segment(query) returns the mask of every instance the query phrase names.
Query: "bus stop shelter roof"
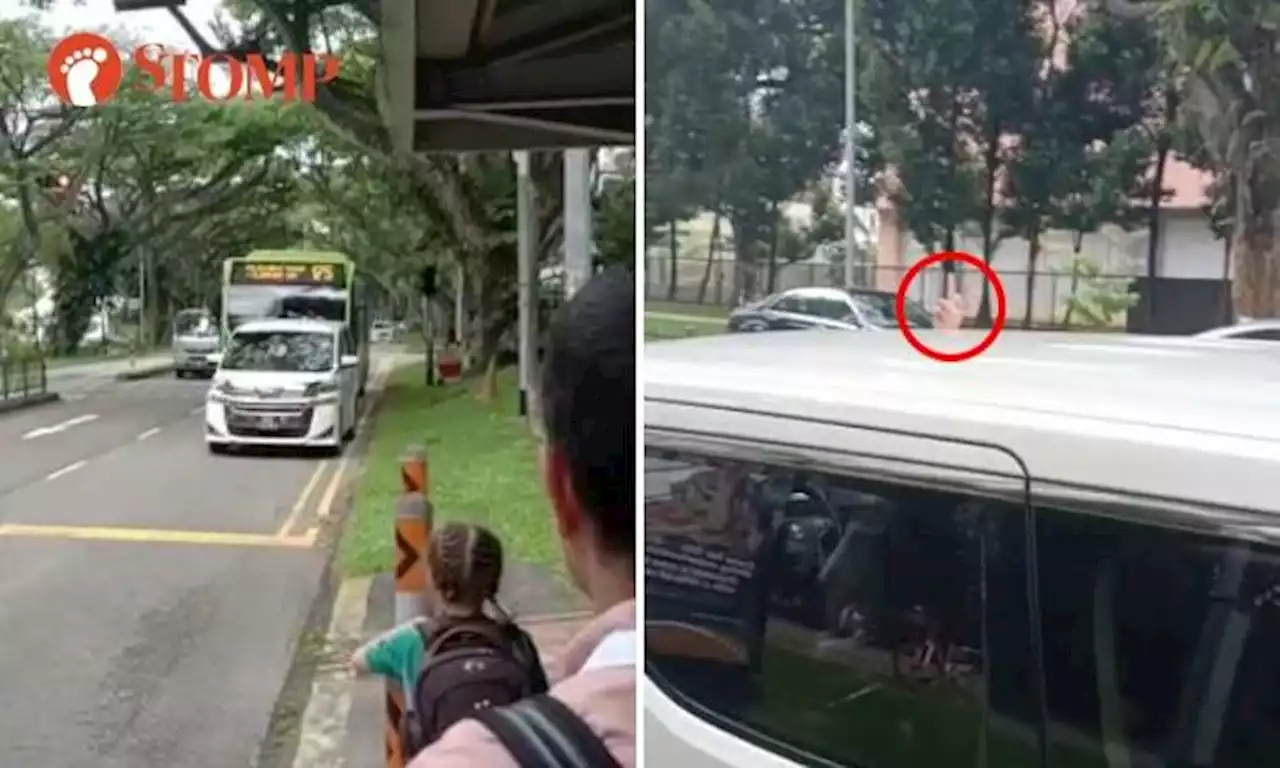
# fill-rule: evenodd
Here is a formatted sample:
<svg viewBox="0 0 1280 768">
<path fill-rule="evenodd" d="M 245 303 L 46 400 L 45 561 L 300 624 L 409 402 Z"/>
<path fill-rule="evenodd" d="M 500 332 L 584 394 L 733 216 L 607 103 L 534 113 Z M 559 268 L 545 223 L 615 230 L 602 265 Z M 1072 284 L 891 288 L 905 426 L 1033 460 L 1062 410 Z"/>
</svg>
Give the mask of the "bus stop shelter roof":
<svg viewBox="0 0 1280 768">
<path fill-rule="evenodd" d="M 404 0 L 382 3 L 382 27 L 388 98 L 385 115 L 400 148 L 421 152 L 455 152 L 580 147 L 634 143 L 635 126 L 635 0 Z"/>
</svg>

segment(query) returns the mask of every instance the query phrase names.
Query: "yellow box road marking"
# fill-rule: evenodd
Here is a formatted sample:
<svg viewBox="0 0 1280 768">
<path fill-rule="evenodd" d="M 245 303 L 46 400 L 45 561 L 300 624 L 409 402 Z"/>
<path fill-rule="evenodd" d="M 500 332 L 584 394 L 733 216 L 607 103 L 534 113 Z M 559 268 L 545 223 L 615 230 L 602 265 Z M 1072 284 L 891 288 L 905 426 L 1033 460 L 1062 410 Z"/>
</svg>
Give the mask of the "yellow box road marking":
<svg viewBox="0 0 1280 768">
<path fill-rule="evenodd" d="M 310 548 L 314 546 L 317 534 L 314 530 L 300 536 L 284 537 L 267 534 L 256 534 L 185 530 L 145 529 L 141 528 L 44 525 L 5 523 L 0 525 L 0 537 L 21 537 L 145 543 L 158 543 L 279 548 Z"/>
<path fill-rule="evenodd" d="M 344 456 L 338 465 L 317 507 L 317 518 L 321 520 L 326 519 L 330 515 L 336 495 L 348 465 L 348 457 Z"/>
<path fill-rule="evenodd" d="M 276 537 L 287 537 L 290 531 L 305 511 L 309 499 L 328 466 L 328 460 L 320 462 L 306 484 L 288 516 L 284 521 L 276 533 Z"/>
<path fill-rule="evenodd" d="M 307 483 L 288 516 L 277 532 L 276 537 L 286 538 L 307 510 L 310 497 L 317 488 L 324 471 L 328 465 L 328 460 L 322 461 Z M 338 492 L 351 460 L 351 453 L 344 453 L 337 465 L 315 507 L 315 512 L 317 523 L 329 517 Z M 380 395 L 382 387 L 389 374 L 389 370 L 381 369 L 374 374 L 373 396 L 366 399 L 357 420 L 356 429 L 357 433 L 363 432 L 368 421 L 376 398 Z M 312 526 L 301 536 L 315 538 L 318 534 L 318 524 Z"/>
</svg>

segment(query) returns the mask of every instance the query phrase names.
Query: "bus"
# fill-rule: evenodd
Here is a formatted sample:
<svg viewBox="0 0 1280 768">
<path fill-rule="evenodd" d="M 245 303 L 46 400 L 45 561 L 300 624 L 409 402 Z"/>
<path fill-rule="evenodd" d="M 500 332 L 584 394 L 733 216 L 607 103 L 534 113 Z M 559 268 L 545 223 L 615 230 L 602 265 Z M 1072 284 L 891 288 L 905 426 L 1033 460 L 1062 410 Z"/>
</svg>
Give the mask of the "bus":
<svg viewBox="0 0 1280 768">
<path fill-rule="evenodd" d="M 357 374 L 359 396 L 365 395 L 369 374 L 371 314 L 368 281 L 350 258 L 343 253 L 301 250 L 253 251 L 246 256 L 229 258 L 224 263 L 222 306 L 223 339 L 228 339 L 237 326 L 249 320 L 276 318 L 310 318 L 343 323 L 349 332 L 354 353 L 361 359 Z"/>
</svg>

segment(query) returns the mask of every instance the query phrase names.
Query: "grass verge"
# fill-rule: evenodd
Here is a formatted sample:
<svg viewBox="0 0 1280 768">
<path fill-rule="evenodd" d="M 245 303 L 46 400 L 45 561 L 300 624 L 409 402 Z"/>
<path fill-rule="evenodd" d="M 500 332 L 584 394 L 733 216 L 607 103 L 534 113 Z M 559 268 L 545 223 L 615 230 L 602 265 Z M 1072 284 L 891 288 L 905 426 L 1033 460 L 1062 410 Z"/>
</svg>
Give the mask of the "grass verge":
<svg viewBox="0 0 1280 768">
<path fill-rule="evenodd" d="M 699 317 L 690 317 L 688 321 L 669 316 L 655 316 L 646 314 L 645 321 L 645 334 L 647 340 L 656 340 L 684 338 L 717 334 L 724 332 L 723 323 L 710 323 Z"/>
<path fill-rule="evenodd" d="M 536 443 L 517 411 L 518 386 L 514 369 L 500 371 L 497 397 L 490 403 L 479 402 L 466 384 L 426 388 L 420 365 L 393 372 L 372 425 L 373 432 L 339 556 L 340 569 L 346 577 L 373 574 L 391 569 L 394 565 L 393 520 L 396 499 L 400 492 L 399 458 L 409 444 L 423 444 L 428 451 L 431 501 L 434 507 L 436 524 L 453 519 L 474 522 L 490 528 L 502 539 L 508 560 L 563 568 L 538 470 Z"/>
<path fill-rule="evenodd" d="M 713 304 L 701 304 L 685 302 L 677 302 L 645 299 L 645 311 L 654 313 L 691 316 L 719 319 L 726 319 L 731 311 L 731 307 Z"/>
</svg>

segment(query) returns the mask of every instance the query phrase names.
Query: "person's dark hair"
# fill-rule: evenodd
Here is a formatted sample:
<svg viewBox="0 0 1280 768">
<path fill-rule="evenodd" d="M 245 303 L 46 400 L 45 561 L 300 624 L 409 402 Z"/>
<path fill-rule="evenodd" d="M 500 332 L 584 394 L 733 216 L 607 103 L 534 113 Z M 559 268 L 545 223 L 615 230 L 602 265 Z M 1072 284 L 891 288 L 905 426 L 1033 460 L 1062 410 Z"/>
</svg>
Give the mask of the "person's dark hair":
<svg viewBox="0 0 1280 768">
<path fill-rule="evenodd" d="M 503 571 L 503 550 L 499 538 L 488 529 L 478 525 L 450 522 L 437 529 L 431 537 L 427 555 L 427 565 L 433 586 L 442 599 L 452 604 L 472 608 L 479 614 L 487 603 L 492 604 L 501 616 L 505 614 L 496 602 Z"/>
<path fill-rule="evenodd" d="M 636 405 L 635 290 L 634 275 L 621 268 L 610 268 L 594 276 L 556 313 L 548 330 L 541 380 L 542 416 L 548 441 L 565 457 L 574 491 L 596 527 L 603 547 L 613 554 L 633 558 L 635 543 L 635 411 Z"/>
</svg>

